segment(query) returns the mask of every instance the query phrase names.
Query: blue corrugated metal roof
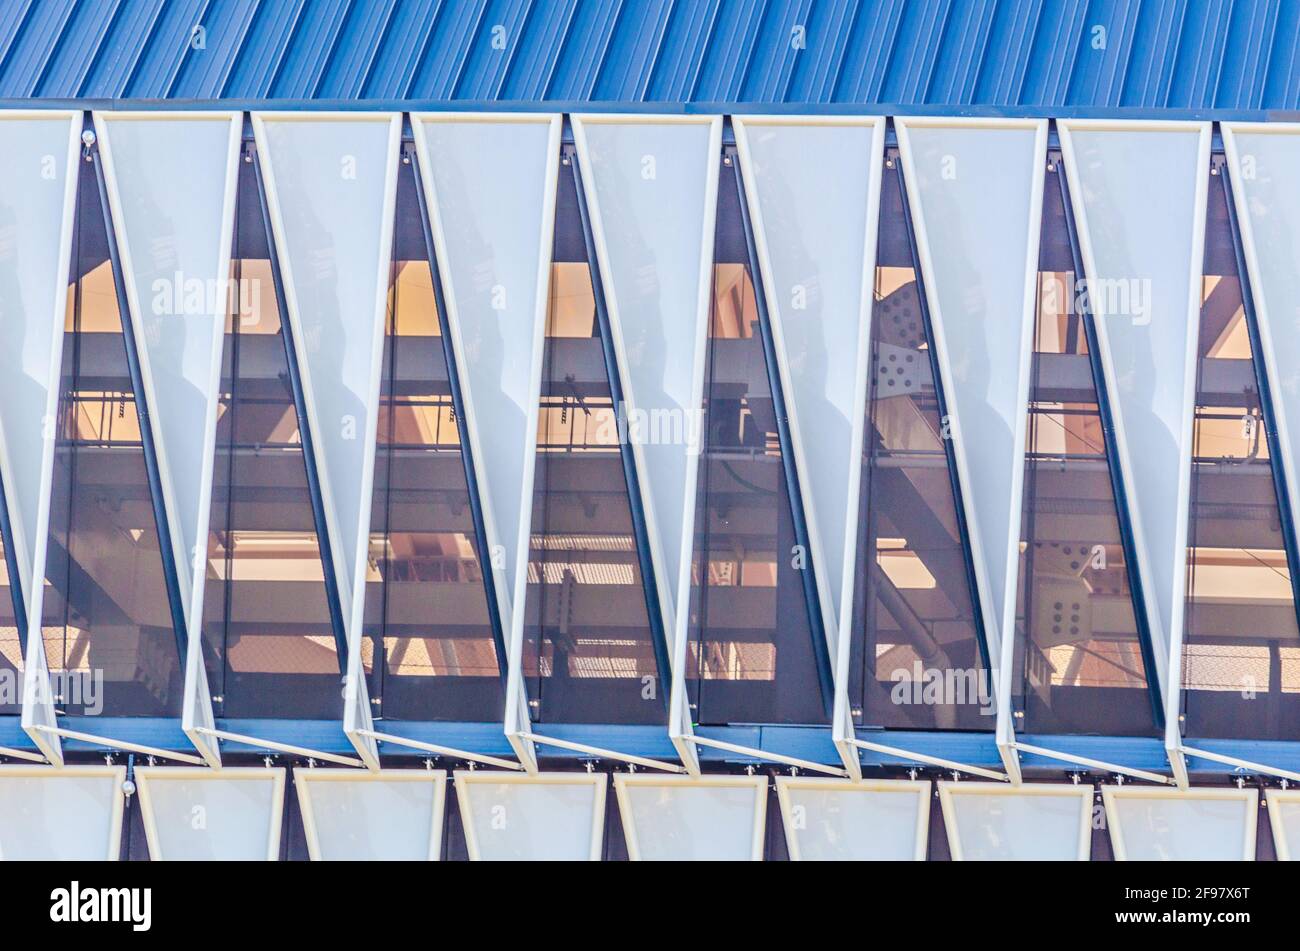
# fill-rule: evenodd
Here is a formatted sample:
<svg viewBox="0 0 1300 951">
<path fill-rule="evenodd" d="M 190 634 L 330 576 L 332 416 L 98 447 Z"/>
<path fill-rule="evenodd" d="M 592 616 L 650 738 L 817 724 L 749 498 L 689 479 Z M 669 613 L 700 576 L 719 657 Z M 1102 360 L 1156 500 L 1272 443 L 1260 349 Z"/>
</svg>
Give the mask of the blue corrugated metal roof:
<svg viewBox="0 0 1300 951">
<path fill-rule="evenodd" d="M 1224 116 L 1300 110 L 1300 3 L 1263 0 L 588 0 L 8 0 L 0 5 L 0 99 L 13 103 L 41 100 L 221 101 L 243 105 L 472 104 L 689 108 L 888 108 L 1071 114 L 1124 110 Z"/>
</svg>

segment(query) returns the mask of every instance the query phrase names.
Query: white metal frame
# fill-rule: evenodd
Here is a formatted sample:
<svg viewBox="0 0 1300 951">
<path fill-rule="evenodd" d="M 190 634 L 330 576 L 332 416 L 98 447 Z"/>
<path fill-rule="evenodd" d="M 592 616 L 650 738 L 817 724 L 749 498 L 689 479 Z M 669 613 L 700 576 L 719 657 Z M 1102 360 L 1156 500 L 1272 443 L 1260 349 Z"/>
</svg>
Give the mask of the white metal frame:
<svg viewBox="0 0 1300 951">
<path fill-rule="evenodd" d="M 1300 858 L 1291 854 L 1291 849 L 1284 829 L 1283 806 L 1300 804 L 1300 789 L 1270 789 L 1265 790 L 1265 798 L 1269 815 L 1270 825 L 1277 860 L 1290 862 Z"/>
<path fill-rule="evenodd" d="M 317 437 L 314 441 L 317 471 L 339 592 L 346 619 L 348 661 L 343 718 L 344 730 L 367 768 L 380 769 L 361 654 L 370 520 L 384 339 L 385 335 L 403 115 L 389 112 L 252 112 L 252 122 L 264 179 L 275 242 L 280 251 L 280 263 L 289 321 L 299 359 L 301 385 L 309 424 Z M 288 122 L 356 122 L 388 125 L 388 139 L 376 286 L 376 299 L 372 318 L 370 364 L 364 429 L 357 435 L 364 441 L 357 551 L 343 553 L 339 535 L 338 518 L 322 443 L 310 368 L 306 358 L 296 283 L 292 275 L 292 262 L 276 188 L 275 165 L 265 125 Z"/>
<path fill-rule="evenodd" d="M 162 853 L 149 785 L 154 782 L 163 783 L 175 780 L 205 782 L 241 781 L 271 781 L 273 785 L 271 818 L 267 846 L 266 860 L 275 861 L 279 859 L 280 837 L 284 806 L 284 795 L 286 771 L 283 767 L 226 767 L 222 769 L 175 767 L 137 767 L 134 772 L 149 852 L 153 861 L 167 860 L 167 856 Z"/>
<path fill-rule="evenodd" d="M 965 861 L 953 799 L 957 796 L 976 796 L 1078 798 L 1080 808 L 1076 861 L 1090 860 L 1093 787 L 1089 785 L 1077 785 L 1038 783 L 1020 784 L 1010 788 L 999 784 L 956 782 L 938 782 L 938 789 L 950 855 L 953 861 Z"/>
<path fill-rule="evenodd" d="M 41 623 L 56 434 L 52 425 L 47 430 L 40 458 L 40 498 L 37 516 L 37 536 L 33 541 L 33 564 L 27 565 L 22 557 L 17 558 L 24 598 L 28 621 L 24 666 L 21 725 L 41 752 L 43 760 L 62 766 L 62 749 L 57 735 L 39 727 L 51 728 L 57 725 Z M 80 161 L 80 138 L 83 113 L 79 110 L 0 110 L 0 129 L 7 120 L 64 119 L 69 123 L 57 272 L 60 276 L 49 315 L 51 340 L 44 419 L 52 422 L 57 416 L 68 295 L 66 277 L 70 273 L 72 242 Z M 11 541 L 16 553 L 26 552 L 23 524 L 16 507 L 16 501 L 10 493 L 8 501 Z M 13 487 L 14 454 L 6 447 L 3 430 L 0 426 L 0 475 L 6 486 Z M 34 758 L 30 752 L 6 749 L 4 754 L 30 760 Z"/>
<path fill-rule="evenodd" d="M 1170 631 L 1162 630 L 1150 566 L 1152 557 L 1139 513 L 1140 505 L 1135 493 L 1129 490 L 1127 502 L 1134 545 L 1143 586 L 1146 614 L 1157 662 L 1164 650 L 1163 669 L 1158 661 L 1156 672 L 1164 697 L 1166 752 L 1178 787 L 1186 789 L 1189 784 L 1180 730 L 1180 712 L 1183 629 L 1186 589 L 1186 545 L 1189 518 L 1191 463 L 1200 309 L 1212 126 L 1210 122 L 1174 121 L 1060 120 L 1058 130 L 1087 281 L 1096 282 L 1097 267 L 1072 132 L 1123 132 L 1146 131 L 1195 132 L 1199 135 L 1187 315 L 1190 327 L 1184 369 L 1184 416 L 1176 490 L 1180 518 L 1175 547 Z M 1128 486 L 1133 486 L 1132 469 L 1122 409 L 1113 396 L 1119 392 L 1105 319 L 1094 321 L 1107 392 L 1111 393 L 1112 419 L 1116 437 L 1118 464 Z"/>
<path fill-rule="evenodd" d="M 608 781 L 606 774 L 599 772 L 540 772 L 536 773 L 477 771 L 458 770 L 454 774 L 458 805 L 465 837 L 468 856 L 471 861 L 482 861 L 473 821 L 472 800 L 468 790 L 471 785 L 548 785 L 591 786 L 594 792 L 588 861 L 598 861 L 602 859 Z"/>
<path fill-rule="evenodd" d="M 796 471 L 803 486 L 809 485 L 809 467 L 797 402 L 792 398 L 791 373 L 785 340 L 782 314 L 749 139 L 749 127 L 802 127 L 811 126 L 869 128 L 872 132 L 871 153 L 867 168 L 862 170 L 868 189 L 859 309 L 860 336 L 857 352 L 852 355 L 855 369 L 853 401 L 860 411 L 850 419 L 848 503 L 848 523 L 855 526 L 858 520 L 861 468 L 860 461 L 865 433 L 873 303 L 886 120 L 883 116 L 843 117 L 821 116 L 736 116 L 732 120 L 741 170 L 746 186 L 746 196 L 768 309 L 779 377 L 786 394 L 786 408 Z M 827 648 L 832 654 L 834 693 L 832 720 L 834 742 L 850 779 L 862 778 L 859 752 L 848 739 L 854 734 L 848 692 L 854 583 L 857 559 L 857 532 L 845 531 L 840 604 L 833 603 L 826 574 L 817 568 L 826 564 L 813 493 L 804 490 L 802 500 Z"/>
<path fill-rule="evenodd" d="M 309 787 L 335 782 L 359 783 L 392 782 L 424 783 L 433 786 L 434 796 L 432 807 L 430 840 L 428 844 L 427 860 L 440 861 L 448 774 L 445 770 L 402 769 L 398 770 L 360 771 L 353 769 L 296 768 L 292 772 L 310 859 L 314 861 L 322 861 L 316 818 Z"/>
<path fill-rule="evenodd" d="M 755 795 L 755 811 L 751 842 L 751 861 L 762 861 L 765 837 L 768 782 L 766 775 L 703 774 L 670 776 L 629 773 L 614 773 L 613 778 L 629 861 L 642 861 L 630 799 L 627 791 L 629 787 L 648 787 L 652 788 L 673 787 L 751 788 Z"/>
<path fill-rule="evenodd" d="M 200 487 L 199 520 L 195 535 L 200 549 L 186 552 L 168 454 L 169 448 L 156 431 L 154 438 L 165 511 L 171 527 L 172 552 L 182 594 L 187 627 L 182 724 L 184 732 L 207 763 L 217 769 L 222 765 L 217 739 L 196 729 L 201 726 L 213 730 L 215 725 L 197 620 L 201 619 L 205 591 L 206 545 L 210 515 L 221 370 L 226 317 L 224 310 L 214 316 L 206 391 L 208 403 L 203 424 L 203 463 Z M 139 395 L 157 416 L 160 404 L 153 377 L 152 359 L 144 338 L 141 289 L 137 286 L 126 222 L 128 211 L 121 199 L 116 164 L 112 153 L 110 129 L 119 122 L 224 121 L 229 127 L 218 252 L 214 276 L 225 281 L 230 273 L 242 130 L 242 112 L 107 112 L 97 111 L 93 114 L 128 301 L 130 331 L 136 336 L 144 393 Z"/>
<path fill-rule="evenodd" d="M 847 796 L 877 793 L 914 793 L 918 799 L 913 861 L 925 861 L 927 852 L 930 810 L 929 800 L 931 783 L 927 780 L 844 780 L 822 777 L 776 776 L 775 784 L 790 861 L 802 861 L 799 833 L 792 815 L 791 790 L 804 789 L 835 792 Z"/>
<path fill-rule="evenodd" d="M 122 823 L 125 803 L 123 784 L 126 779 L 126 766 L 73 765 L 57 767 L 44 766 L 0 765 L 0 779 L 29 777 L 39 779 L 57 779 L 61 777 L 111 778 L 114 783 L 113 801 L 110 805 L 110 829 L 104 857 L 105 861 L 118 861 L 120 857 Z M 2 845 L 0 843 L 0 860 L 4 859 Z"/>
<path fill-rule="evenodd" d="M 1167 801 L 1188 800 L 1226 800 L 1243 802 L 1246 806 L 1242 859 L 1248 861 L 1255 860 L 1259 790 L 1252 788 L 1212 787 L 1186 787 L 1176 788 L 1123 785 L 1101 785 L 1114 860 L 1128 861 L 1117 805 L 1118 800 L 1154 799 Z"/>
<path fill-rule="evenodd" d="M 938 285 L 909 129 L 964 129 L 1033 131 L 1035 135 L 1027 237 L 1014 438 L 1014 453 L 1021 463 L 1013 468 L 1010 509 L 1015 525 L 1019 526 L 1023 495 L 1025 451 L 1033 353 L 1033 337 L 1037 316 L 1037 284 L 1048 127 L 1046 119 L 920 118 L 896 118 L 895 125 L 922 274 L 928 293 L 927 303 L 932 315 L 931 327 L 943 389 L 952 397 L 952 356 L 947 345 L 939 298 L 933 291 Z M 1011 782 L 1018 785 L 1022 779 L 1010 708 L 1011 683 L 1014 659 L 1019 562 L 1019 531 L 1011 530 L 1004 564 L 1005 590 L 992 591 L 981 539 L 980 514 L 967 494 L 962 499 L 971 559 L 978 589 L 972 596 L 979 604 L 987 644 L 997 706 L 995 733 L 999 752 Z M 971 485 L 967 446 L 963 435 L 959 401 L 951 398 L 946 409 L 959 481 L 964 488 Z"/>
</svg>

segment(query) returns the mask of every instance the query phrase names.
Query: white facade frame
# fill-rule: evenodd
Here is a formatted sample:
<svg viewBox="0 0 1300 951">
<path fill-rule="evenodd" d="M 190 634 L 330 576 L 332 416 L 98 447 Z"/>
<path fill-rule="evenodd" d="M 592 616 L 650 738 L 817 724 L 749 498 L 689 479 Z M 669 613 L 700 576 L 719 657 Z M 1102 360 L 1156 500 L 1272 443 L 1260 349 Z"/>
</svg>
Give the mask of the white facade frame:
<svg viewBox="0 0 1300 951">
<path fill-rule="evenodd" d="M 871 156 L 867 170 L 868 189 L 859 309 L 860 333 L 858 350 L 854 357 L 855 371 L 853 401 L 860 411 L 850 419 L 849 472 L 847 515 L 850 526 L 857 523 L 860 504 L 861 457 L 864 440 L 870 368 L 871 334 L 886 121 L 883 116 L 844 117 L 824 116 L 735 116 L 732 123 L 761 274 L 761 290 L 766 296 L 779 378 L 787 397 L 785 403 L 797 476 L 802 486 L 810 485 L 809 465 L 796 402 L 789 398 L 792 377 L 767 233 L 749 139 L 749 127 L 775 126 L 784 127 L 815 126 L 870 128 L 872 132 Z M 834 605 L 825 571 L 819 568 L 827 564 L 812 492 L 804 490 L 801 495 L 826 643 L 832 662 L 834 693 L 832 721 L 834 743 L 849 777 L 856 780 L 862 776 L 859 752 L 848 739 L 854 734 L 848 692 L 854 583 L 857 560 L 857 532 L 847 531 L 842 556 L 841 603 Z"/>
<path fill-rule="evenodd" d="M 344 730 L 367 768 L 377 771 L 380 767 L 361 653 L 368 555 L 368 544 L 384 344 L 402 126 L 402 113 L 376 112 L 265 112 L 251 113 L 275 241 L 280 253 L 280 268 L 294 348 L 298 352 L 303 400 L 313 437 L 313 447 L 335 574 L 344 613 L 348 652 L 343 720 Z M 366 418 L 359 437 L 364 441 L 357 552 L 343 552 L 337 513 L 324 452 L 311 375 L 303 350 L 301 313 L 284 222 L 277 195 L 273 156 L 266 131 L 267 122 L 361 122 L 373 124 L 380 120 L 388 121 L 387 168 L 385 172 L 376 298 L 371 327 L 370 377 L 367 384 Z"/>
<path fill-rule="evenodd" d="M 214 332 L 209 343 L 211 354 L 206 391 L 208 404 L 203 425 L 203 452 L 198 529 L 199 550 L 186 552 L 166 442 L 154 430 L 153 439 L 173 555 L 182 595 L 187 629 L 182 728 L 205 761 L 216 769 L 222 766 L 218 741 L 198 728 L 216 729 L 202 652 L 202 634 L 198 629 L 204 603 L 207 554 L 206 544 L 210 515 L 225 324 L 224 313 L 215 315 Z M 144 344 L 144 317 L 139 312 L 142 289 L 137 287 L 124 209 L 111 144 L 111 127 L 117 122 L 224 121 L 229 127 L 218 256 L 214 273 L 219 281 L 230 275 L 243 122 L 241 112 L 107 112 L 97 111 L 93 114 L 128 304 L 129 330 L 136 338 L 141 377 L 145 392 L 137 396 L 149 407 L 159 406 L 149 350 Z"/>
<path fill-rule="evenodd" d="M 318 830 L 309 787 L 334 782 L 363 783 L 372 782 L 406 782 L 431 784 L 434 789 L 430 837 L 427 854 L 428 861 L 438 861 L 441 857 L 446 796 L 447 774 L 445 770 L 402 769 L 359 772 L 354 769 L 295 768 L 292 773 L 310 859 L 314 861 L 322 861 Z"/>
<path fill-rule="evenodd" d="M 123 787 L 127 773 L 125 766 L 73 765 L 52 768 L 48 766 L 7 766 L 0 766 L 0 779 L 29 777 L 39 779 L 56 779 L 60 777 L 112 778 L 114 782 L 113 800 L 110 806 L 110 829 L 104 857 L 106 861 L 116 861 L 120 859 L 122 825 L 125 802 Z M 0 848 L 0 860 L 4 859 L 3 852 Z"/>
<path fill-rule="evenodd" d="M 1072 132 L 1139 131 L 1197 132 L 1199 136 L 1188 299 L 1187 319 L 1193 331 L 1188 334 L 1184 372 L 1184 418 L 1179 449 L 1181 462 L 1176 484 L 1179 524 L 1174 546 L 1174 590 L 1169 633 L 1164 632 L 1156 604 L 1150 564 L 1157 553 L 1150 552 L 1139 513 L 1139 502 L 1134 492 L 1128 492 L 1127 503 L 1132 540 L 1143 582 L 1144 604 L 1154 654 L 1159 662 L 1163 650 L 1165 666 L 1155 669 L 1164 700 L 1166 753 L 1177 785 L 1185 790 L 1189 784 L 1180 728 L 1180 709 L 1186 587 L 1186 546 L 1189 523 L 1191 464 L 1200 312 L 1212 123 L 1188 121 L 1132 121 L 1108 120 L 1060 120 L 1058 130 L 1086 278 L 1091 284 L 1097 281 L 1097 267 Z M 1106 390 L 1111 400 L 1118 391 L 1106 320 L 1094 320 Z M 1127 486 L 1134 484 L 1122 410 L 1111 413 L 1118 459 L 1110 462 L 1119 465 Z"/>
<path fill-rule="evenodd" d="M 998 784 L 978 783 L 938 782 L 938 789 L 950 855 L 953 861 L 965 861 L 958 828 L 958 821 L 953 799 L 960 796 L 992 796 L 1078 798 L 1080 807 L 1077 861 L 1089 861 L 1091 852 L 1091 832 L 1093 787 L 1089 785 L 1075 785 L 1040 783 L 1018 784 L 1009 789 Z"/>
<path fill-rule="evenodd" d="M 628 787 L 685 787 L 752 788 L 755 795 L 755 811 L 751 842 L 751 861 L 762 861 L 765 837 L 768 778 L 762 775 L 700 774 L 681 776 L 666 776 L 630 773 L 614 773 L 613 778 L 628 857 L 632 861 L 643 861 L 637 837 Z"/>
<path fill-rule="evenodd" d="M 57 722 L 41 624 L 56 435 L 52 424 L 44 441 L 40 463 L 40 499 L 37 517 L 37 536 L 33 544 L 34 558 L 28 577 L 20 577 L 26 566 L 19 557 L 20 578 L 10 581 L 20 584 L 28 618 L 24 663 L 21 726 L 40 750 L 43 759 L 61 767 L 63 760 L 61 744 L 56 732 Z M 52 339 L 44 420 L 53 422 L 57 417 L 68 296 L 67 277 L 70 273 L 72 241 L 80 163 L 80 134 L 84 116 L 80 110 L 0 110 L 0 128 L 9 120 L 66 119 L 69 127 L 57 272 L 61 276 L 49 316 Z M 0 477 L 9 490 L 6 494 L 10 517 L 10 533 L 16 536 L 8 541 L 17 551 L 25 551 L 22 522 L 12 495 L 12 454 L 4 444 L 4 434 L 0 429 Z M 32 761 L 31 752 L 5 749 L 3 753 Z"/>
<path fill-rule="evenodd" d="M 927 129 L 937 128 L 1034 131 L 1035 136 L 1030 201 L 1021 324 L 1017 405 L 1013 449 L 1021 464 L 1013 468 L 1010 510 L 1018 527 L 1023 500 L 1024 464 L 1033 353 L 1033 336 L 1037 320 L 1039 251 L 1047 146 L 1048 120 L 1042 119 L 917 118 L 895 119 L 904 180 L 908 190 L 909 204 L 929 310 L 935 316 L 930 322 L 943 391 L 952 396 L 953 357 L 946 342 L 938 294 L 932 291 L 938 286 L 909 132 L 910 128 Z M 967 491 L 971 483 L 967 448 L 961 425 L 961 407 L 952 399 L 947 406 L 953 453 L 963 497 L 968 546 L 978 591 L 971 593 L 981 613 L 997 706 L 995 733 L 998 750 L 1011 783 L 1019 785 L 1022 779 L 1010 707 L 1015 643 L 1017 586 L 1014 582 L 1019 573 L 1019 531 L 1011 531 L 1003 569 L 1008 580 L 1005 591 L 992 591 L 980 535 L 980 515 Z"/>
<path fill-rule="evenodd" d="M 837 792 L 846 795 L 880 793 L 914 793 L 918 799 L 913 861 L 925 861 L 927 852 L 930 810 L 929 800 L 931 784 L 928 780 L 842 780 L 822 777 L 776 776 L 775 784 L 790 861 L 802 861 L 799 839 L 792 814 L 791 790 L 800 789 Z"/>
<path fill-rule="evenodd" d="M 168 860 L 160 851 L 160 842 L 149 787 L 151 782 L 167 782 L 175 780 L 203 782 L 237 780 L 271 780 L 273 784 L 273 798 L 266 856 L 267 861 L 277 861 L 279 857 L 281 829 L 283 817 L 286 770 L 282 767 L 226 767 L 220 770 L 206 768 L 164 767 L 137 767 L 134 771 L 140 802 L 141 817 L 144 825 L 149 853 L 152 861 Z"/>
<path fill-rule="evenodd" d="M 608 781 L 606 774 L 599 772 L 542 772 L 531 774 L 519 772 L 458 771 L 454 775 L 458 804 L 469 860 L 478 862 L 482 859 L 473 820 L 472 801 L 467 789 L 472 785 L 565 785 L 572 786 L 591 785 L 594 791 L 590 846 L 588 860 L 594 862 L 602 860 Z"/>
<path fill-rule="evenodd" d="M 1203 800 L 1226 800 L 1243 802 L 1247 805 L 1242 855 L 1243 860 L 1255 861 L 1259 791 L 1253 788 L 1213 787 L 1182 787 L 1178 789 L 1125 785 L 1101 785 L 1101 789 L 1107 817 L 1107 825 L 1115 861 L 1128 861 L 1121 823 L 1118 818 L 1117 801 L 1124 799 L 1153 799 L 1171 801 L 1182 799 Z"/>
</svg>

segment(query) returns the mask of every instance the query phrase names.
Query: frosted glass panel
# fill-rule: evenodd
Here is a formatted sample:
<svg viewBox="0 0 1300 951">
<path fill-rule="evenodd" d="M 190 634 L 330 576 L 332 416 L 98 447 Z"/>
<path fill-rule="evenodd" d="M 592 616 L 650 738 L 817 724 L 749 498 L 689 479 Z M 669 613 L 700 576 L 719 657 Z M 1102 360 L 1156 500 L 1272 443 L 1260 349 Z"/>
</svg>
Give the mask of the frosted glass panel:
<svg viewBox="0 0 1300 951">
<path fill-rule="evenodd" d="M 439 261 L 453 334 L 458 340 L 459 373 L 476 450 L 479 487 L 485 498 L 490 545 L 503 548 L 501 592 L 508 598 L 507 626 L 522 619 L 523 578 L 527 565 L 538 406 L 552 244 L 560 120 L 544 116 L 530 121 L 417 121 L 421 145 L 421 167 L 438 244 Z"/>
<path fill-rule="evenodd" d="M 1300 288 L 1295 276 L 1300 273 L 1300 193 L 1296 186 L 1300 163 L 1300 129 L 1269 133 L 1239 131 L 1225 124 L 1224 133 L 1229 155 L 1234 196 L 1247 257 L 1264 362 L 1270 379 L 1273 405 L 1282 450 L 1280 457 L 1286 471 L 1293 517 L 1300 512 L 1295 453 L 1300 447 Z"/>
<path fill-rule="evenodd" d="M 1081 129 L 1067 131 L 1073 150 L 1071 181 L 1074 210 L 1090 262 L 1088 298 L 1096 318 L 1099 347 L 1116 426 L 1131 515 L 1138 540 L 1144 592 L 1157 646 L 1156 659 L 1163 684 L 1167 680 L 1168 648 L 1173 632 L 1182 628 L 1193 391 L 1205 211 L 1201 145 L 1209 146 L 1198 131 Z"/>
<path fill-rule="evenodd" d="M 212 769 L 139 768 L 135 772 L 152 860 L 266 860 L 278 853 L 284 778 L 284 769 Z"/>
<path fill-rule="evenodd" d="M 1076 861 L 1087 858 L 1091 831 L 1092 787 L 1061 787 L 1050 793 L 1034 793 L 1026 789 L 1015 791 L 1003 784 L 941 783 L 940 788 L 951 853 L 954 859 L 973 861 L 999 860 Z"/>
<path fill-rule="evenodd" d="M 915 126 L 899 121 L 911 208 L 922 251 L 930 315 L 961 473 L 963 500 L 980 586 L 991 655 L 997 657 L 1003 638 L 1013 636 L 1024 459 L 1024 434 L 1028 397 L 1037 256 L 1046 137 L 1045 124 L 1014 128 Z"/>
<path fill-rule="evenodd" d="M 456 779 L 458 801 L 471 859 L 488 861 L 582 861 L 599 859 L 601 851 L 606 777 L 596 774 L 591 780 L 579 775 L 540 775 L 499 781 L 494 778 L 458 773 Z"/>
<path fill-rule="evenodd" d="M 0 861 L 46 860 L 117 860 L 119 853 L 123 802 L 120 787 L 125 778 L 125 767 L 80 767 L 58 772 L 50 768 L 0 767 Z"/>
<path fill-rule="evenodd" d="M 1300 800 L 1293 798 L 1294 793 L 1280 793 L 1271 789 L 1267 794 L 1270 822 L 1276 853 L 1279 860 L 1292 861 L 1300 860 Z"/>
<path fill-rule="evenodd" d="M 791 858 L 806 861 L 885 860 L 907 861 L 925 859 L 930 783 L 884 783 L 862 786 L 834 781 L 789 780 L 780 776 L 777 781 L 782 806 L 783 822 Z"/>
<path fill-rule="evenodd" d="M 629 856 L 644 861 L 664 860 L 671 861 L 698 860 L 738 861 L 759 860 L 762 853 L 762 835 L 766 804 L 766 778 L 740 778 L 722 785 L 714 776 L 701 781 L 666 782 L 658 778 L 628 782 L 622 774 L 615 774 L 615 780 Z"/>
<path fill-rule="evenodd" d="M 48 501 L 69 272 L 72 211 L 77 171 L 76 139 L 81 119 L 55 113 L 48 117 L 0 118 L 4 148 L 0 150 L 0 337 L 4 342 L 0 349 L 0 465 L 11 522 L 12 546 L 18 563 L 29 616 L 39 618 L 39 586 L 30 580 L 44 577 L 43 557 L 48 519 Z"/>
<path fill-rule="evenodd" d="M 226 312 L 240 118 L 216 113 L 212 118 L 168 119 L 118 119 L 103 114 L 96 116 L 130 299 L 131 312 L 166 495 L 187 619 L 194 618 L 193 580 L 206 560 L 218 388 Z"/>
<path fill-rule="evenodd" d="M 1108 822 L 1116 859 L 1134 861 L 1238 861 L 1253 857 L 1255 848 L 1255 811 L 1258 807 L 1258 791 L 1245 790 L 1230 797 L 1210 797 L 1198 795 L 1196 789 L 1184 794 L 1173 793 L 1161 796 L 1124 794 L 1110 789 L 1104 789 Z"/>
<path fill-rule="evenodd" d="M 670 632 L 685 599 L 694 513 L 695 475 L 701 443 L 703 368 L 711 277 L 718 167 L 716 124 L 708 122 L 606 122 L 575 120 L 584 186 L 601 247 L 600 262 L 624 387 L 627 436 L 639 456 L 641 490 L 644 495 L 661 596 L 668 600 Z"/>
<path fill-rule="evenodd" d="M 403 771 L 394 776 L 391 772 L 366 775 L 357 770 L 297 769 L 294 776 L 313 860 L 361 860 L 416 861 L 437 860 L 440 856 L 446 772 L 440 771 Z"/>
<path fill-rule="evenodd" d="M 367 551 L 379 385 L 394 209 L 398 138 L 396 119 L 382 115 L 364 119 L 288 119 L 261 117 L 258 122 L 258 146 L 277 224 L 276 238 L 289 298 L 289 315 L 305 393 L 345 614 L 354 617 L 352 596 L 363 583 Z"/>
<path fill-rule="evenodd" d="M 869 339 L 884 120 L 852 125 L 770 124 L 736 120 L 735 124 L 746 180 L 747 194 L 759 242 L 764 281 L 797 458 L 805 508 L 812 531 L 813 563 L 829 604 L 824 606 L 830 638 L 849 620 L 849 598 L 855 550 L 861 450 L 865 418 L 866 356 Z"/>
</svg>

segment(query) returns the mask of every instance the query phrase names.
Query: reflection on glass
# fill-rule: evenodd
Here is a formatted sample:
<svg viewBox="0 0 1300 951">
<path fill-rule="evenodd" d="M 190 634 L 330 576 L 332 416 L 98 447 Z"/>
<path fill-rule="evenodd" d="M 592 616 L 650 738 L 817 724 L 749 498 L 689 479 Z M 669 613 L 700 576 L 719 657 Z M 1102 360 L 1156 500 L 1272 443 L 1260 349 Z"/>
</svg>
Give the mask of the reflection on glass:
<svg viewBox="0 0 1300 951">
<path fill-rule="evenodd" d="M 928 349 L 928 331 L 921 313 L 901 197 L 896 152 L 887 159 L 883 177 L 873 324 L 862 497 L 863 522 L 856 585 L 851 696 L 854 718 L 859 724 L 897 728 L 992 729 L 991 692 L 980 656 L 965 557 L 961 544 Z"/>
<path fill-rule="evenodd" d="M 111 268 L 109 264 L 102 211 L 93 174 L 81 176 L 77 236 L 74 246 L 72 282 L 54 466 L 46 592 L 42 622 L 49 670 L 76 675 L 56 680 L 56 708 L 70 714 L 99 713 L 112 715 L 179 716 L 182 684 L 181 666 L 169 606 Z"/>
<path fill-rule="evenodd" d="M 1218 176 L 1211 176 L 1202 298 L 1189 553 L 1189 597 L 1183 673 L 1188 735 L 1269 739 L 1294 738 L 1296 714 L 1300 712 L 1300 639 L 1265 430 L 1257 393 L 1254 363 L 1224 195 Z"/>
<path fill-rule="evenodd" d="M 367 644 L 381 632 L 383 663 L 372 686 L 372 696 L 383 699 L 380 712 L 389 719 L 501 720 L 503 692 L 470 510 L 456 417 L 454 412 L 429 267 L 420 227 L 412 167 L 403 165 L 399 179 L 394 274 L 382 386 L 370 541 L 371 565 L 366 601 Z"/>
<path fill-rule="evenodd" d="M 581 249 L 581 230 L 572 175 L 562 167 L 559 185 L 540 409 L 528 584 L 524 668 L 533 719 L 539 722 L 664 723 L 666 710 L 660 686 L 620 451 L 619 436 L 597 324 L 589 266 Z"/>
<path fill-rule="evenodd" d="M 204 614 L 205 651 L 215 714 L 227 717 L 339 718 L 342 707 L 339 665 L 331 623 L 297 420 L 290 391 L 284 344 L 252 166 L 241 162 L 232 275 L 235 290 L 226 334 L 217 435 Z"/>
<path fill-rule="evenodd" d="M 721 169 L 713 283 L 714 289 L 706 370 L 703 456 L 700 467 L 693 577 L 691 640 L 687 660 L 696 720 L 701 723 L 756 722 L 823 723 L 827 720 L 816 667 L 801 574 L 792 557 L 796 542 L 752 280 L 742 243 L 727 239 L 742 229 L 734 169 L 724 164 Z"/>
<path fill-rule="evenodd" d="M 0 715 L 20 714 L 19 693 L 23 660 L 20 635 L 13 610 L 13 593 L 5 559 L 0 556 Z M 0 546 L 9 544 L 0 531 Z M 1 555 L 4 548 L 0 547 Z"/>
<path fill-rule="evenodd" d="M 1017 727 L 1034 732 L 1072 732 L 1144 735 L 1152 733 L 1154 723 L 1112 487 L 1111 475 L 1073 267 L 1060 189 L 1058 160 L 1046 176 L 1040 251 L 1034 373 L 1028 423 L 1028 454 L 1022 536 L 1020 622 L 1014 697 L 1025 718 Z"/>
</svg>

